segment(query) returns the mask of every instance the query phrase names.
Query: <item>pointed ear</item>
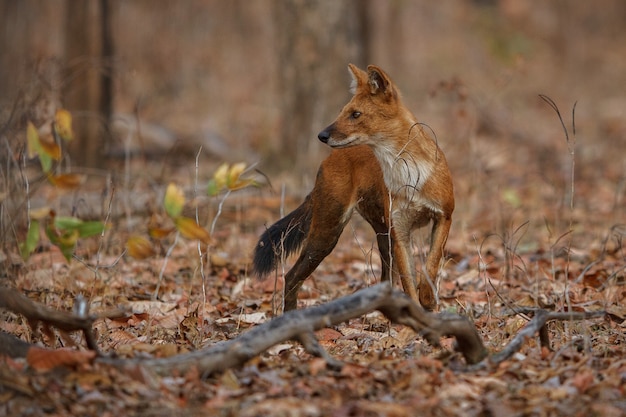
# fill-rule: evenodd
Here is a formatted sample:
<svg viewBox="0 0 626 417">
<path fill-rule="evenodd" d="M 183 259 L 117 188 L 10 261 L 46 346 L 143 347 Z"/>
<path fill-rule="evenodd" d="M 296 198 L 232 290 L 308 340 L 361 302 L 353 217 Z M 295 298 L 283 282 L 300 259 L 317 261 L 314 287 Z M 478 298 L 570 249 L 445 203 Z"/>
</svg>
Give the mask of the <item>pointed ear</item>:
<svg viewBox="0 0 626 417">
<path fill-rule="evenodd" d="M 391 98 L 396 96 L 396 92 L 390 79 L 384 71 L 378 67 L 373 65 L 369 65 L 367 69 L 368 69 L 368 80 L 370 91 L 372 95 L 376 95 L 380 94 L 387 98 Z"/>
<path fill-rule="evenodd" d="M 352 94 L 356 94 L 356 91 L 366 85 L 368 77 L 366 72 L 360 69 L 354 65 L 350 63 L 348 67 L 352 77 L 352 82 L 350 87 L 350 91 Z"/>
</svg>

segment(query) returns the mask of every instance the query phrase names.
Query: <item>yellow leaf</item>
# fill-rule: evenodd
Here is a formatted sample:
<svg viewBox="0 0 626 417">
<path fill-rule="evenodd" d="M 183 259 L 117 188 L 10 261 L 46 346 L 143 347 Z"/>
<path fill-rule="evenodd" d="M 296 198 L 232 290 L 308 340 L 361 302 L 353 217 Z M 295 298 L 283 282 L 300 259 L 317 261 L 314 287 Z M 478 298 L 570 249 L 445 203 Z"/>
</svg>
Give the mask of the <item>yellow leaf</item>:
<svg viewBox="0 0 626 417">
<path fill-rule="evenodd" d="M 72 117 L 70 112 L 64 109 L 57 109 L 55 116 L 55 129 L 57 133 L 63 140 L 68 141 L 72 140 L 74 135 L 72 128 Z"/>
<path fill-rule="evenodd" d="M 152 214 L 149 220 L 148 227 L 148 232 L 150 237 L 154 239 L 162 239 L 166 237 L 170 234 L 175 230 L 172 226 L 165 227 L 163 224 L 164 219 L 162 217 L 155 214 Z"/>
<path fill-rule="evenodd" d="M 183 208 L 185 203 L 185 199 L 183 191 L 174 183 L 170 183 L 167 188 L 166 193 L 164 199 L 164 205 L 166 212 L 171 218 L 175 218 L 179 216 Z"/>
<path fill-rule="evenodd" d="M 132 257 L 136 259 L 144 259 L 156 254 L 152 244 L 149 239 L 143 236 L 137 235 L 133 235 L 128 238 L 126 245 L 128 254 Z"/>
<path fill-rule="evenodd" d="M 233 184 L 237 183 L 239 178 L 241 174 L 245 171 L 246 165 L 244 162 L 239 162 L 241 163 L 236 163 L 231 166 L 228 175 L 228 180 L 227 184 L 229 188 L 231 188 Z"/>
<path fill-rule="evenodd" d="M 170 234 L 171 234 L 174 229 L 175 228 L 168 228 L 158 227 L 154 226 L 156 227 L 149 227 L 148 230 L 149 236 L 155 239 L 162 239 L 166 237 Z"/>
<path fill-rule="evenodd" d="M 255 184 L 255 181 L 251 179 L 241 179 L 236 182 L 230 185 L 229 188 L 231 191 L 235 191 Z"/>
<path fill-rule="evenodd" d="M 214 173 L 213 178 L 215 181 L 217 190 L 220 190 L 228 184 L 229 178 L 229 166 L 227 163 L 223 163 Z"/>
<path fill-rule="evenodd" d="M 27 139 L 28 157 L 31 158 L 35 157 L 39 153 L 41 149 L 38 130 L 33 124 L 30 120 L 27 125 Z"/>
<path fill-rule="evenodd" d="M 40 207 L 42 208 L 34 209 L 30 210 L 29 214 L 31 219 L 34 220 L 42 220 L 46 218 L 50 215 L 50 208 L 48 207 Z"/>
<path fill-rule="evenodd" d="M 48 136 L 44 138 L 40 138 L 39 142 L 40 148 L 40 158 L 42 155 L 44 153 L 51 158 L 55 160 L 60 160 L 61 156 L 61 149 L 51 136 Z"/>
<path fill-rule="evenodd" d="M 61 189 L 68 189 L 66 190 L 74 189 L 81 185 L 85 179 L 85 175 L 73 174 L 62 174 L 57 176 L 51 175 L 48 176 L 48 180 L 54 185 Z"/>
<path fill-rule="evenodd" d="M 175 219 L 175 223 L 176 227 L 183 237 L 190 239 L 196 239 L 206 244 L 210 244 L 210 236 L 208 232 L 203 228 L 198 225 L 194 219 L 186 217 L 179 217 Z"/>
</svg>

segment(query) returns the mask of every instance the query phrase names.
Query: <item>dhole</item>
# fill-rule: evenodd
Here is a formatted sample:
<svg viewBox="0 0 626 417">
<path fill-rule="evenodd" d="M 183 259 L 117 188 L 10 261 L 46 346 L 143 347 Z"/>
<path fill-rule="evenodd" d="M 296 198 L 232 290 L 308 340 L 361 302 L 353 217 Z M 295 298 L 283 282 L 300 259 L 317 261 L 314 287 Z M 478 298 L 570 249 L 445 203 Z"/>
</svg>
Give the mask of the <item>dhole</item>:
<svg viewBox="0 0 626 417">
<path fill-rule="evenodd" d="M 328 158 L 321 163 L 314 188 L 299 207 L 266 230 L 260 238 L 255 250 L 253 265 L 256 275 L 265 276 L 275 268 L 282 258 L 303 246 L 299 258 L 285 276 L 284 311 L 297 308 L 297 292 L 303 282 L 334 248 L 345 226 L 355 210 L 371 225 L 376 233 L 382 264 L 382 280 L 399 277 L 405 292 L 424 307 L 430 309 L 435 307 L 434 285 L 449 231 L 454 204 L 452 179 L 444 155 L 435 142 L 423 129 L 411 112 L 404 106 L 397 88 L 380 68 L 370 65 L 366 72 L 350 64 L 349 69 L 353 78 L 351 91 L 354 95 L 333 123 L 319 133 L 318 138 L 334 149 Z M 430 249 L 425 266 L 425 274 L 416 273 L 412 260 L 411 231 L 424 226 L 433 221 Z"/>
</svg>

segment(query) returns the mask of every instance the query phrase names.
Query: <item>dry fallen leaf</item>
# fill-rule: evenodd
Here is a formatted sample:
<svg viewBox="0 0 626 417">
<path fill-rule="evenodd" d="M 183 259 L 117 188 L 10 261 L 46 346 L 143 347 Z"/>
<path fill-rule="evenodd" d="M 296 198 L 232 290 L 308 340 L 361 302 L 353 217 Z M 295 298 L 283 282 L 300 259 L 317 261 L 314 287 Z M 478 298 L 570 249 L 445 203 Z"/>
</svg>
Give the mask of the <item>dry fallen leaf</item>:
<svg viewBox="0 0 626 417">
<path fill-rule="evenodd" d="M 170 302 L 170 303 L 158 301 L 150 301 L 138 300 L 136 301 L 130 301 L 125 305 L 133 314 L 154 313 L 166 314 L 171 311 L 176 307 L 176 303 Z"/>
<path fill-rule="evenodd" d="M 144 236 L 138 235 L 133 235 L 128 238 L 126 245 L 127 251 L 130 256 L 136 259 L 144 259 L 152 256 L 155 254 L 155 250 L 151 241 Z"/>
<path fill-rule="evenodd" d="M 72 367 L 83 364 L 88 363 L 97 356 L 95 351 L 81 351 L 73 349 L 62 348 L 53 350 L 33 346 L 28 350 L 27 357 L 27 363 L 34 369 L 41 371 L 48 371 L 57 367 Z"/>
</svg>

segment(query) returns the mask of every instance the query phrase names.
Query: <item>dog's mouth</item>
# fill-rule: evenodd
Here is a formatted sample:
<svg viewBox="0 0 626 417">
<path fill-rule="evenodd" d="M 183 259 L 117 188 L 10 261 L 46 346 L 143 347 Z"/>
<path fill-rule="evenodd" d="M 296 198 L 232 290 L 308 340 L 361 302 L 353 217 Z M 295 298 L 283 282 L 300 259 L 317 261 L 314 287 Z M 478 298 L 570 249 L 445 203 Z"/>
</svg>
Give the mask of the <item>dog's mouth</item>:
<svg viewBox="0 0 626 417">
<path fill-rule="evenodd" d="M 331 139 L 327 142 L 328 145 L 333 148 L 337 149 L 346 148 L 348 147 L 357 145 L 357 143 L 354 143 L 359 140 L 359 136 L 354 138 L 349 138 L 343 141 L 336 142 Z"/>
</svg>

